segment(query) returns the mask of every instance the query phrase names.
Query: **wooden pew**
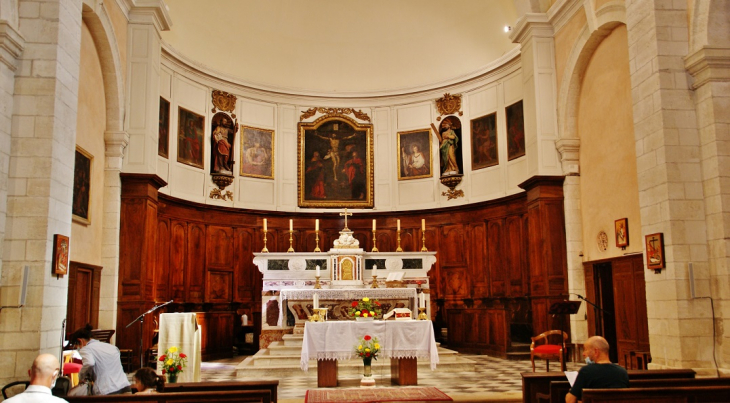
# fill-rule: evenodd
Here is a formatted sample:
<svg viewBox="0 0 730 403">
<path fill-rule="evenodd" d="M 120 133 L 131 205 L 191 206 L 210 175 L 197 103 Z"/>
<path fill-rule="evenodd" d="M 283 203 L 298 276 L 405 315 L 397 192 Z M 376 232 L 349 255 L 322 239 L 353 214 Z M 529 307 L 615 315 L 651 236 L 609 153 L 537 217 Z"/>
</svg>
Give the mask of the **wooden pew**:
<svg viewBox="0 0 730 403">
<path fill-rule="evenodd" d="M 568 381 L 563 372 L 527 372 L 522 374 L 523 403 L 538 403 L 537 394 L 550 395 L 550 383 L 553 381 Z M 628 372 L 630 381 L 638 379 L 670 379 L 691 378 L 695 378 L 695 371 L 688 369 L 668 369 L 664 370 L 629 370 Z"/>
<path fill-rule="evenodd" d="M 654 388 L 679 387 L 710 386 L 730 386 L 730 377 L 726 378 L 697 378 L 675 379 L 638 379 L 630 380 L 629 388 Z M 568 381 L 554 381 L 550 383 L 550 391 L 549 396 L 538 394 L 538 399 L 540 403 L 561 403 L 565 402 L 565 397 L 570 389 L 570 385 Z"/>
<path fill-rule="evenodd" d="M 652 402 L 675 403 L 716 402 L 726 402 L 730 401 L 730 386 L 696 386 L 691 387 L 638 388 L 616 389 L 584 389 L 583 394 L 583 403 L 625 402 L 644 403 Z"/>
<path fill-rule="evenodd" d="M 75 397 L 69 396 L 63 397 L 70 403 L 89 403 L 93 402 L 102 403 L 188 403 L 211 402 L 219 403 L 238 402 L 272 403 L 270 390 L 261 389 L 263 390 L 237 390 L 217 391 L 169 393 L 141 394 L 130 394 L 95 396 L 83 396 Z"/>
<path fill-rule="evenodd" d="M 179 383 L 166 383 L 163 393 L 179 392 L 194 392 L 217 391 L 244 390 L 269 390 L 271 393 L 271 403 L 277 403 L 277 393 L 279 382 L 278 380 L 260 380 L 256 381 L 240 381 L 218 382 L 201 382 Z"/>
</svg>

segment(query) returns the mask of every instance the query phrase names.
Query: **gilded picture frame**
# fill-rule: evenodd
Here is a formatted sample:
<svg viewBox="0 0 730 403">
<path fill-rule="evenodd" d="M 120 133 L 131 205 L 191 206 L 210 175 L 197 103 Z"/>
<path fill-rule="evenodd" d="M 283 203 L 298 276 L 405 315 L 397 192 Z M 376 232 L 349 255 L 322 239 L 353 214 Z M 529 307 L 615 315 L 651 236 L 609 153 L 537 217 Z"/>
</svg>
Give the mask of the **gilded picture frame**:
<svg viewBox="0 0 730 403">
<path fill-rule="evenodd" d="M 268 179 L 274 179 L 275 157 L 275 131 L 271 130 L 241 125 L 241 155 L 240 176 Z"/>
<path fill-rule="evenodd" d="M 665 268 L 665 258 L 663 237 L 663 233 L 656 233 L 654 234 L 650 234 L 645 236 L 646 257 L 647 269 L 652 270 L 659 270 Z"/>
<path fill-rule="evenodd" d="M 422 129 L 403 132 L 398 132 L 397 138 L 399 154 L 398 163 L 398 180 L 406 180 L 433 177 L 432 162 L 432 151 L 431 132 L 429 128 Z"/>
<path fill-rule="evenodd" d="M 312 122 L 299 122 L 298 127 L 298 206 L 306 208 L 373 208 L 374 203 L 373 182 L 373 124 L 362 124 L 344 115 L 335 113 L 325 115 Z"/>
<path fill-rule="evenodd" d="M 91 200 L 91 179 L 93 160 L 93 155 L 77 145 L 75 153 L 74 178 L 72 201 L 72 218 L 74 222 L 80 223 L 88 226 L 91 222 L 90 202 Z"/>
<path fill-rule="evenodd" d="M 494 112 L 471 120 L 471 141 L 472 171 L 498 165 L 499 162 L 497 127 L 497 114 Z"/>
<path fill-rule="evenodd" d="M 626 248 L 629 244 L 629 235 L 628 218 L 622 218 L 615 221 L 615 237 L 616 247 L 621 248 Z"/>
<path fill-rule="evenodd" d="M 178 140 L 177 161 L 181 163 L 201 169 L 205 169 L 203 163 L 205 146 L 204 142 L 205 124 L 205 117 L 197 114 L 182 107 L 178 107 Z"/>
<path fill-rule="evenodd" d="M 526 154 L 523 105 L 523 101 L 521 100 L 506 107 L 507 141 L 508 161 L 510 161 L 523 156 Z"/>
<path fill-rule="evenodd" d="M 64 235 L 54 234 L 53 243 L 52 273 L 52 275 L 62 276 L 68 273 L 69 255 L 69 237 Z"/>
</svg>

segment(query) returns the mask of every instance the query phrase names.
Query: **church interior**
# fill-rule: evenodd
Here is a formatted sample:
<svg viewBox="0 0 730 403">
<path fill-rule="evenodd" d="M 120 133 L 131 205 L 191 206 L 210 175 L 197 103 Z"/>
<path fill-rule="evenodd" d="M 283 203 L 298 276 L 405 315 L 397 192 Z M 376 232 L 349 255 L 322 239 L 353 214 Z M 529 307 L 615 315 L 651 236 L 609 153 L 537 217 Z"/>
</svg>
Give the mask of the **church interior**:
<svg viewBox="0 0 730 403">
<path fill-rule="evenodd" d="M 116 331 L 110 341 L 124 351 L 132 369 L 154 359 L 160 313 L 197 313 L 202 361 L 252 358 L 300 333 L 314 313 L 310 292 L 295 304 L 294 289 L 379 288 L 390 306 L 423 307 L 437 342 L 457 354 L 520 362 L 530 372 L 530 339 L 549 330 L 565 330 L 575 363 L 581 361 L 579 346 L 592 335 L 603 335 L 611 345 L 611 361 L 631 369 L 691 369 L 701 376 L 730 376 L 730 334 L 724 334 L 724 318 L 730 319 L 730 2 L 723 0 L 428 0 L 376 1 L 1 0 L 0 8 L 0 343 L 0 386 L 27 377 L 28 366 L 39 353 L 61 354 L 63 336 L 85 325 Z M 328 299 L 330 321 L 349 320 L 346 305 Z M 387 293 L 386 275 L 406 273 L 396 284 L 414 294 Z M 555 313 L 555 303 L 579 300 L 578 312 Z M 166 302 L 142 322 L 139 316 Z"/>
</svg>

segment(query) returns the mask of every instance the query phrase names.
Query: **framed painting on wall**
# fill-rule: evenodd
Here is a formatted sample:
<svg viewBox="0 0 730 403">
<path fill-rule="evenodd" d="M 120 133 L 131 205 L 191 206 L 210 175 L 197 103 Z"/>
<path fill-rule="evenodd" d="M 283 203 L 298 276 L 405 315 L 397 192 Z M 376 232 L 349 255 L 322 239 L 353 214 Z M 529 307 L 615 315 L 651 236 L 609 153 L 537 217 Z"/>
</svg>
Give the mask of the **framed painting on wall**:
<svg viewBox="0 0 730 403">
<path fill-rule="evenodd" d="M 158 145 L 158 155 L 168 159 L 169 156 L 169 124 L 170 102 L 160 96 L 159 112 Z"/>
<path fill-rule="evenodd" d="M 75 153 L 74 178 L 72 202 L 72 217 L 74 221 L 84 224 L 90 224 L 90 199 L 91 169 L 93 156 L 77 145 Z"/>
<path fill-rule="evenodd" d="M 241 168 L 240 172 L 241 176 L 269 179 L 274 179 L 274 131 L 270 130 L 251 127 L 242 125 L 241 128 L 242 133 L 241 138 Z"/>
<path fill-rule="evenodd" d="M 615 233 L 616 247 L 625 248 L 629 245 L 628 218 L 623 218 L 615 221 Z"/>
<path fill-rule="evenodd" d="M 476 170 L 492 166 L 498 165 L 497 133 L 496 126 L 496 112 L 491 114 L 471 120 L 472 163 L 472 170 Z"/>
<path fill-rule="evenodd" d="M 646 251 L 647 269 L 654 270 L 659 270 L 665 267 L 665 259 L 663 239 L 663 233 L 656 233 L 645 236 Z"/>
<path fill-rule="evenodd" d="M 204 121 L 204 117 L 183 108 L 179 106 L 178 119 L 178 162 L 198 168 L 203 169 L 203 153 Z"/>
<path fill-rule="evenodd" d="M 525 155 L 525 140 L 524 125 L 523 102 L 521 99 L 520 101 L 507 107 L 506 110 L 507 134 L 508 161 L 521 157 Z"/>
<path fill-rule="evenodd" d="M 404 132 L 398 132 L 398 148 L 400 151 L 400 155 L 398 159 L 398 179 L 403 180 L 432 177 L 432 164 L 431 133 L 429 128 L 424 129 Z"/>
<path fill-rule="evenodd" d="M 341 208 L 373 208 L 373 135 L 372 124 L 361 124 L 343 115 L 334 113 L 322 116 L 312 123 L 298 123 L 298 207 Z"/>
<path fill-rule="evenodd" d="M 52 274 L 60 276 L 67 274 L 68 270 L 69 252 L 69 237 L 55 233 L 53 243 Z"/>
</svg>

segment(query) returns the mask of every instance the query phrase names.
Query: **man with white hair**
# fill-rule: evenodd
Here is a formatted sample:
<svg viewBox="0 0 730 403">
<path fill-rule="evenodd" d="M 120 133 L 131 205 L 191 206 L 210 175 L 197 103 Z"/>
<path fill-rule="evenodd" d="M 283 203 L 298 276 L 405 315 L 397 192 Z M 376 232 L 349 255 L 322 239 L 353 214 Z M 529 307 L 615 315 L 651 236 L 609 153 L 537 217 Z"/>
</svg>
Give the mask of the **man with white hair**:
<svg viewBox="0 0 730 403">
<path fill-rule="evenodd" d="M 29 372 L 30 378 L 30 384 L 24 392 L 4 401 L 10 403 L 57 403 L 64 402 L 68 403 L 66 400 L 53 396 L 51 390 L 55 383 L 60 373 L 60 365 L 58 360 L 54 355 L 48 354 L 41 354 L 35 359 Z"/>
<path fill-rule="evenodd" d="M 584 343 L 583 355 L 588 365 L 580 369 L 577 377 L 570 391 L 566 396 L 565 403 L 575 403 L 582 399 L 583 389 L 588 388 L 592 389 L 605 388 L 625 388 L 629 387 L 628 373 L 624 368 L 616 364 L 611 363 L 609 356 L 609 344 L 603 337 L 597 336 L 593 336 Z"/>
</svg>

